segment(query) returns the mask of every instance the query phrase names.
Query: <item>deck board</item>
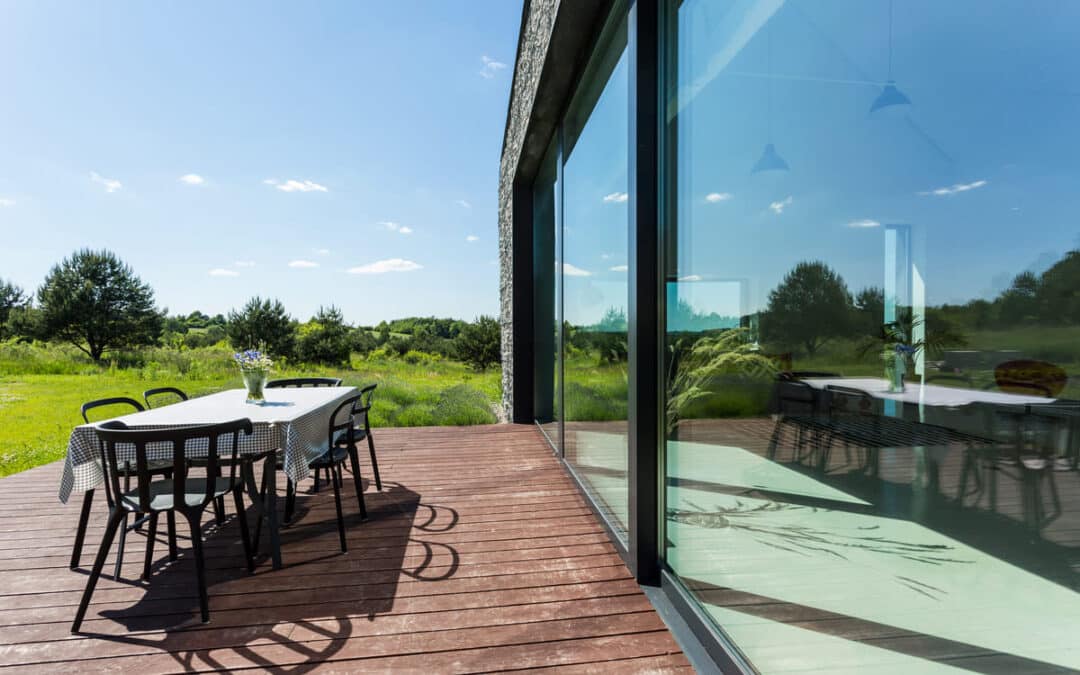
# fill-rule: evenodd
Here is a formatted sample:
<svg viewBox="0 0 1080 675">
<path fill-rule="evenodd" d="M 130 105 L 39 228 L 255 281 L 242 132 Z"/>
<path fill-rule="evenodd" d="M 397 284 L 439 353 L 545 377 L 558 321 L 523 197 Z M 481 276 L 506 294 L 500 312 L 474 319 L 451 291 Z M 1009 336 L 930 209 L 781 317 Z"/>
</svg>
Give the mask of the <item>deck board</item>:
<svg viewBox="0 0 1080 675">
<path fill-rule="evenodd" d="M 483 427 L 378 430 L 375 435 L 384 492 L 367 483 L 369 465 L 361 452 L 369 520 L 361 523 L 349 475 L 343 490 L 349 553 L 339 553 L 331 489 L 312 494 L 310 480 L 300 487 L 297 522 L 282 533 L 285 568 L 274 572 L 264 554 L 254 575 L 245 573 L 234 513 L 221 528 L 205 522 L 211 624 L 200 624 L 187 529 L 179 525 L 180 561 L 168 564 L 163 532 L 158 537 L 154 575 L 148 585 L 138 581 L 146 535 L 130 533 L 120 582 L 102 576 L 82 630 L 93 635 L 71 636 L 69 627 L 106 519 L 101 498 L 88 530 L 81 571 L 67 569 L 81 498 L 62 506 L 56 499 L 60 470 L 59 462 L 0 480 L 0 550 L 0 672 L 158 672 L 268 668 L 349 672 L 473 672 L 533 668 L 571 672 L 688 672 L 690 664 L 627 570 L 582 497 L 532 426 L 499 425 Z"/>
</svg>

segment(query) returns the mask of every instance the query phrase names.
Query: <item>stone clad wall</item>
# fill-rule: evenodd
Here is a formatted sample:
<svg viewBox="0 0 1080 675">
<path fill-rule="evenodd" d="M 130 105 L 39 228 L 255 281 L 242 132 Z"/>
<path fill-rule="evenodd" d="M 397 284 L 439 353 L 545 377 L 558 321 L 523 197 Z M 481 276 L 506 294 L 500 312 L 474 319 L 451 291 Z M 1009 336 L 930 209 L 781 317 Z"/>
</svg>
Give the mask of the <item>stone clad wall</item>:
<svg viewBox="0 0 1080 675">
<path fill-rule="evenodd" d="M 548 49 L 560 0 L 527 0 L 514 71 L 508 116 L 500 164 L 499 201 L 500 312 L 502 367 L 502 404 L 507 417 L 511 417 L 513 398 L 513 325 L 512 238 L 513 216 L 513 185 L 530 121 L 541 74 Z"/>
</svg>

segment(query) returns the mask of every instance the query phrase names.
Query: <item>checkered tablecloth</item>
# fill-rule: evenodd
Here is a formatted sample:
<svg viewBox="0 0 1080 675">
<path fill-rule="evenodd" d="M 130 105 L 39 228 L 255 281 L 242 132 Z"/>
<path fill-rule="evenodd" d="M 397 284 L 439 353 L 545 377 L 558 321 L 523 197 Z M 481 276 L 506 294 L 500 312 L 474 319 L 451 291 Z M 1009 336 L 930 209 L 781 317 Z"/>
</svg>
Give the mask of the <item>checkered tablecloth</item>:
<svg viewBox="0 0 1080 675">
<path fill-rule="evenodd" d="M 284 471 L 296 483 L 308 476 L 310 462 L 327 451 L 329 444 L 329 418 L 338 404 L 356 392 L 356 387 L 321 387 L 267 389 L 265 405 L 246 404 L 246 392 L 240 388 L 116 418 L 132 428 L 146 430 L 177 428 L 249 418 L 254 430 L 250 436 L 239 435 L 239 452 L 242 456 L 280 449 L 284 450 Z M 73 491 L 84 491 L 101 486 L 104 478 L 100 462 L 100 444 L 93 424 L 77 426 L 70 437 L 59 493 L 60 501 L 66 503 Z M 148 447 L 148 459 L 172 459 L 171 445 L 163 444 L 158 448 Z M 196 458 L 206 453 L 205 442 L 201 448 L 191 444 L 184 450 L 187 457 Z M 129 449 L 130 458 L 125 456 L 121 445 L 118 449 L 118 461 L 134 461 L 134 451 Z M 232 452 L 230 444 L 219 444 L 221 455 Z"/>
</svg>

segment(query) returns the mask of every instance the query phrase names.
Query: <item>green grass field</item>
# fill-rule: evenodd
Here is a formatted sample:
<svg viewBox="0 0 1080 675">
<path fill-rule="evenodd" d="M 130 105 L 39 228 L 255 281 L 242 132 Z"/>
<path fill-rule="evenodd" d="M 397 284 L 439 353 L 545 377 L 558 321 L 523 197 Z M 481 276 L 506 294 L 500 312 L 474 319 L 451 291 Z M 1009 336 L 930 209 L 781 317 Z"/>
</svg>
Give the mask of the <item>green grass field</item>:
<svg viewBox="0 0 1080 675">
<path fill-rule="evenodd" d="M 125 357 L 113 365 L 99 367 L 66 348 L 0 344 L 0 477 L 62 458 L 72 427 L 82 422 L 79 411 L 82 402 L 112 396 L 128 396 L 141 401 L 143 390 L 159 386 L 178 386 L 192 397 L 243 386 L 237 370 L 231 361 L 231 350 L 216 348 L 181 351 L 157 349 Z M 283 367 L 274 373 L 275 378 L 304 375 L 341 377 L 347 385 L 379 384 L 374 397 L 372 424 L 377 426 L 467 425 L 497 422 L 493 407 L 500 399 L 500 374 L 497 368 L 478 374 L 459 362 L 425 356 L 411 359 L 354 358 L 349 368 L 307 367 Z"/>
</svg>

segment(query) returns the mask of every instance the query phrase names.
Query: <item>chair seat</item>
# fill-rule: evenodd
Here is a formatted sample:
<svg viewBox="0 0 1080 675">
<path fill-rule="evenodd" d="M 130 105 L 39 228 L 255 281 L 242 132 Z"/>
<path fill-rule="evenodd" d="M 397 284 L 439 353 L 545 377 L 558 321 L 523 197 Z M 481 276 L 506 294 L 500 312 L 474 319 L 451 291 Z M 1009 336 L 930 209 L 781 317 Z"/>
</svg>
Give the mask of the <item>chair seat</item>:
<svg viewBox="0 0 1080 675">
<path fill-rule="evenodd" d="M 359 442 L 365 439 L 367 435 L 366 430 L 362 427 L 354 427 L 353 432 L 353 437 L 356 442 Z M 347 440 L 348 430 L 341 430 L 334 438 L 335 445 L 347 445 Z"/>
<path fill-rule="evenodd" d="M 162 511 L 174 509 L 173 479 L 158 480 L 149 483 L 150 501 L 150 510 L 155 511 Z M 185 505 L 189 507 L 196 507 L 203 504 L 207 495 L 207 478 L 190 478 L 185 481 L 184 490 L 184 497 Z M 214 478 L 213 480 L 211 497 L 215 498 L 224 496 L 232 490 L 233 484 L 229 478 Z M 133 490 L 124 494 L 123 499 L 124 506 L 128 509 L 134 511 L 140 511 L 139 496 L 138 490 Z"/>
<path fill-rule="evenodd" d="M 308 464 L 312 469 L 320 469 L 329 467 L 343 462 L 348 456 L 348 450 L 344 447 L 336 446 Z"/>
</svg>

